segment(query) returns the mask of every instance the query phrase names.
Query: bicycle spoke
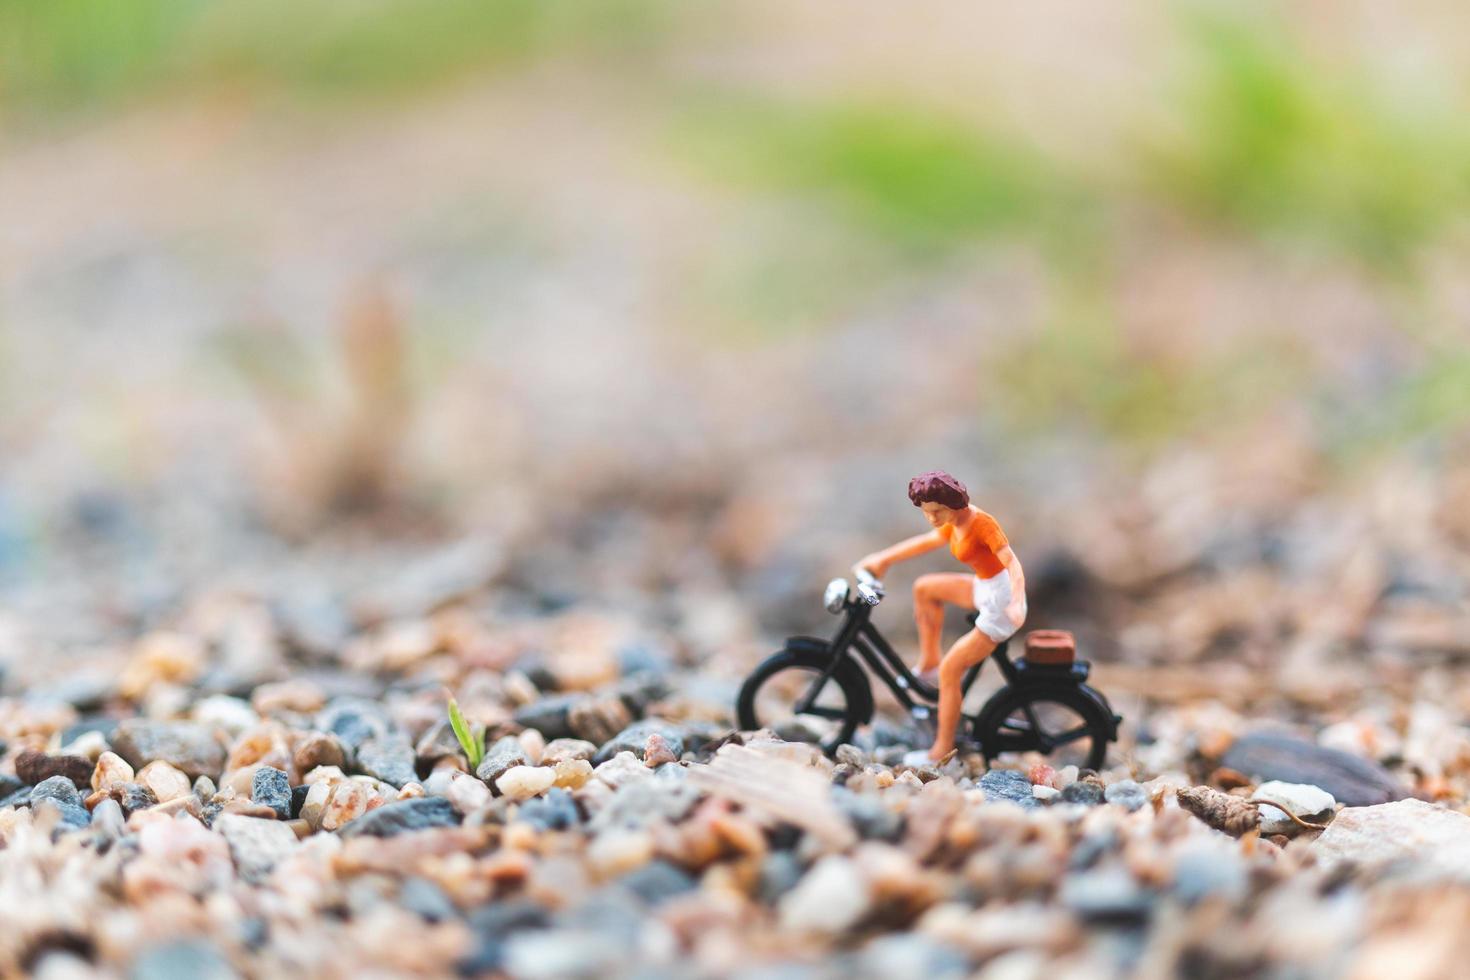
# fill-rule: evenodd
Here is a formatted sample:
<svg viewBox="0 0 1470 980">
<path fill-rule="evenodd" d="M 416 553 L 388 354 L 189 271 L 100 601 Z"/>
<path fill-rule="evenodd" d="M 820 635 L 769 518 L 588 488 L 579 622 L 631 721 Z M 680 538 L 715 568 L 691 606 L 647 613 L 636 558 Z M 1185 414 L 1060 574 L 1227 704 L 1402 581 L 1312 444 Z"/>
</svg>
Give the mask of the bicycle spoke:
<svg viewBox="0 0 1470 980">
<path fill-rule="evenodd" d="M 1044 693 L 1011 705 L 1007 715 L 994 723 L 988 736 L 988 748 L 992 757 L 1012 754 L 1023 757 L 1030 753 L 1037 753 L 1049 757 L 1049 761 L 1058 768 L 1071 763 L 1082 767 L 1092 756 L 1090 749 L 1098 740 L 1095 727 L 1079 709 L 1058 699 L 1049 698 Z"/>
<path fill-rule="evenodd" d="M 849 723 L 851 708 L 841 685 L 819 668 L 801 665 L 770 676 L 754 697 L 754 719 L 758 725 L 775 729 L 789 738 L 820 744 L 829 751 L 835 748 L 837 739 Z"/>
<path fill-rule="evenodd" d="M 1085 724 L 1062 734 L 1050 737 L 1050 742 L 1055 747 L 1071 743 L 1089 735 L 1091 731 L 1090 727 Z"/>
<path fill-rule="evenodd" d="M 816 713 L 813 707 L 826 684 L 827 678 L 819 677 L 796 704 L 797 713 Z"/>
</svg>

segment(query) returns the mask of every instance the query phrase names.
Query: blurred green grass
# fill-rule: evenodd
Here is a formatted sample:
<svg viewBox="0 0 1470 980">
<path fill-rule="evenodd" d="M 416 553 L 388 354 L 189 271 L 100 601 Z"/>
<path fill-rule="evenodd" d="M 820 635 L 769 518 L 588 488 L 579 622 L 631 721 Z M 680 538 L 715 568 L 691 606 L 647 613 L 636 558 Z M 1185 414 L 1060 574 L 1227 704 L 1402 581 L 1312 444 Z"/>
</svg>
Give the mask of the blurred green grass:
<svg viewBox="0 0 1470 980">
<path fill-rule="evenodd" d="M 11 112 L 32 113 L 103 106 L 151 92 L 198 95 L 195 86 L 222 85 L 281 89 L 302 98 L 395 94 L 567 48 L 636 49 L 659 40 L 671 8 L 661 0 L 317 0 L 307 4 L 278 0 L 0 0 L 0 99 Z"/>
<path fill-rule="evenodd" d="M 706 261 L 688 277 L 695 322 L 715 322 L 759 341 L 836 324 L 893 285 L 924 287 L 990 251 L 1035 254 L 1046 282 L 1040 323 L 1007 339 L 1005 391 L 1018 427 L 1079 423 L 1126 442 L 1154 444 L 1269 406 L 1316 383 L 1283 311 L 1280 344 L 1216 344 L 1180 360 L 1132 337 L 1117 297 L 1139 254 L 1202 238 L 1267 257 L 1298 250 L 1364 284 L 1394 317 L 1443 319 L 1420 281 L 1424 257 L 1462 233 L 1470 206 L 1470 125 L 1465 94 L 1428 76 L 1412 88 L 1369 59 L 1326 54 L 1307 32 L 1312 21 L 1262 7 L 1165 2 L 1174 75 L 1161 76 L 1160 115 L 1114 109 L 1113 130 L 1134 134 L 1101 152 L 1062 157 L 1024 139 L 997 120 L 952 115 L 920 100 L 791 87 L 768 91 L 732 72 L 717 90 L 691 86 L 677 67 L 649 77 L 630 112 L 666 112 L 665 149 L 775 219 L 753 219 L 744 236 L 713 231 Z M 464 76 L 559 53 L 644 52 L 669 40 L 677 8 L 663 0 L 326 0 L 307 5 L 276 0 L 0 0 L 0 107 L 40 117 L 108 107 L 137 97 L 192 98 L 214 87 L 281 92 L 305 101 L 414 93 Z M 1470 365 L 1453 343 L 1435 345 L 1405 328 L 1402 344 L 1423 354 L 1359 431 L 1369 441 L 1449 428 L 1470 416 Z"/>
<path fill-rule="evenodd" d="M 1241 342 L 1206 345 L 1189 358 L 1161 354 L 1131 335 L 1115 297 L 1141 239 L 1167 249 L 1180 234 L 1265 256 L 1296 255 L 1362 283 L 1397 321 L 1405 350 L 1428 349 L 1409 324 L 1427 314 L 1422 264 L 1434 249 L 1454 242 L 1470 209 L 1470 125 L 1461 93 L 1423 80 L 1413 89 L 1366 61 L 1322 56 L 1299 27 L 1264 8 L 1172 4 L 1179 73 L 1166 80 L 1162 116 L 1120 117 L 1119 128 L 1137 134 L 1111 153 L 1063 159 L 992 123 L 945 115 L 920 102 L 864 102 L 854 96 L 820 101 L 736 91 L 689 101 L 673 130 L 675 152 L 743 192 L 787 203 L 837 230 L 767 238 L 733 282 L 762 300 L 741 307 L 764 335 L 833 319 L 853 295 L 874 295 L 896 281 L 919 280 L 978 247 L 1031 250 L 1040 258 L 1047 281 L 1047 308 L 1038 327 L 1007 343 L 1003 384 L 1011 422 L 1023 430 L 1071 422 L 1132 445 L 1153 445 L 1271 411 L 1287 399 L 1311 397 L 1319 379 L 1287 311 L 1259 311 L 1278 322 L 1246 324 Z M 1357 429 L 1364 446 L 1449 428 L 1470 418 L 1470 370 L 1441 350 L 1426 369 L 1406 375 L 1378 411 L 1383 421 Z M 842 243 L 814 250 L 824 236 Z"/>
<path fill-rule="evenodd" d="M 1092 204 L 1085 189 L 1052 161 L 1019 139 L 996 133 L 917 104 L 846 101 L 808 104 L 725 92 L 690 100 L 680 112 L 672 137 L 680 151 L 722 177 L 820 204 L 908 257 L 921 260 L 971 241 L 1004 237 L 1036 240 L 1055 235 L 1058 241 L 1075 239 Z"/>
<path fill-rule="evenodd" d="M 1182 6 L 1179 21 L 1186 67 L 1173 89 L 1173 130 L 1147 134 L 1139 173 L 1154 179 L 1165 203 L 1199 219 L 1257 237 L 1284 235 L 1359 261 L 1378 272 L 1401 274 L 1409 270 L 1414 255 L 1462 220 L 1470 197 L 1470 121 L 1463 100 L 1444 90 L 1398 87 L 1386 73 L 1316 57 L 1299 33 L 1273 17 Z"/>
</svg>

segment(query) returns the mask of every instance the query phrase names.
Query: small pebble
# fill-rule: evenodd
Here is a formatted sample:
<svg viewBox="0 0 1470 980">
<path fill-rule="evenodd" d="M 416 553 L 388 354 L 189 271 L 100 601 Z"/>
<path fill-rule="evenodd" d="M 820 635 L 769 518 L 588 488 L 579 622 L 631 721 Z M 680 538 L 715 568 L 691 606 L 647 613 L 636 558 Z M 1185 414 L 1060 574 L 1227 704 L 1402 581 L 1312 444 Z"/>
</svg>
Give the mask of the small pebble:
<svg viewBox="0 0 1470 980">
<path fill-rule="evenodd" d="M 1025 774 L 1014 770 L 991 769 L 981 777 L 979 785 L 984 792 L 987 799 L 1008 801 L 1026 808 L 1035 808 L 1038 803 L 1033 793 L 1032 784 Z"/>
<path fill-rule="evenodd" d="M 558 738 L 546 744 L 540 764 L 553 766 L 564 761 L 592 760 L 597 751 L 597 747 L 594 743 L 574 738 Z"/>
<path fill-rule="evenodd" d="M 463 773 L 453 773 L 444 794 L 459 813 L 468 814 L 488 806 L 494 797 L 491 789 L 478 777 Z"/>
<path fill-rule="evenodd" d="M 1148 797 L 1141 786 L 1133 780 L 1121 780 L 1107 786 L 1104 791 L 1104 798 L 1107 803 L 1123 807 L 1131 812 L 1139 809 L 1148 803 Z"/>
<path fill-rule="evenodd" d="M 508 735 L 499 739 L 487 748 L 484 756 L 476 770 L 475 775 L 493 787 L 499 778 L 506 772 L 514 767 L 526 765 L 529 761 L 519 738 L 513 735 Z"/>
<path fill-rule="evenodd" d="M 267 766 L 263 766 L 255 770 L 250 791 L 251 800 L 272 810 L 281 821 L 291 819 L 292 792 L 287 774 L 282 770 Z"/>
<path fill-rule="evenodd" d="M 102 791 L 110 791 L 134 780 L 135 776 L 133 768 L 119 756 L 111 752 L 104 752 L 98 759 L 90 780 L 91 789 Z"/>
<path fill-rule="evenodd" d="M 507 770 L 496 779 L 495 787 L 499 794 L 513 800 L 524 800 L 539 795 L 552 787 L 557 780 L 553 769 L 523 765 L 513 767 Z"/>
<path fill-rule="evenodd" d="M 370 811 L 344 828 L 340 835 L 345 838 L 362 836 L 391 837 L 420 830 L 457 826 L 460 818 L 448 800 L 441 797 L 422 797 L 389 803 Z"/>
<path fill-rule="evenodd" d="M 677 756 L 667 741 L 656 732 L 649 736 L 644 746 L 643 757 L 645 765 L 649 768 L 656 768 L 677 761 Z"/>
<path fill-rule="evenodd" d="M 397 788 L 416 780 L 414 749 L 405 737 L 397 735 L 386 735 L 365 740 L 356 750 L 357 771 L 381 780 Z"/>
<path fill-rule="evenodd" d="M 29 785 L 37 785 L 59 775 L 69 779 L 77 788 L 90 787 L 94 763 L 88 758 L 71 755 L 51 755 L 26 749 L 15 758 L 15 769 L 20 780 Z"/>
<path fill-rule="evenodd" d="M 146 765 L 137 773 L 136 780 L 149 789 L 160 802 L 167 802 L 190 794 L 191 786 L 188 777 L 181 771 L 166 762 L 156 761 Z M 207 786 L 207 797 L 212 797 L 216 791 L 208 776 L 202 776 L 198 779 Z"/>
</svg>

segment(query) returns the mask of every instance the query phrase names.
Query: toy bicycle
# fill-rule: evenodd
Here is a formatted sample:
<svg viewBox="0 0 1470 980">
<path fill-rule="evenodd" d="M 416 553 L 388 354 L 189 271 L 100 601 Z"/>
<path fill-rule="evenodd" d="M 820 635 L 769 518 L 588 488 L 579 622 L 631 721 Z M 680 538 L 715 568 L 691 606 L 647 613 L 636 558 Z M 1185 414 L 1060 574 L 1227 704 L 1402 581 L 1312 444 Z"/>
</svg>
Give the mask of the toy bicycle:
<svg viewBox="0 0 1470 980">
<path fill-rule="evenodd" d="M 823 601 L 828 612 L 846 615 L 832 640 L 801 636 L 789 637 L 783 649 L 762 662 L 743 684 L 737 700 L 737 719 L 744 730 L 767 727 L 818 743 L 830 756 L 874 715 L 874 699 L 863 662 L 915 718 L 924 719 L 937 713 L 938 690 L 912 673 L 871 622 L 871 613 L 884 596 L 881 581 L 861 575 L 855 589 L 842 577 L 828 584 Z M 1037 752 L 1056 757 L 1056 762 L 1096 770 L 1102 767 L 1109 742 L 1115 741 L 1121 717 L 1114 713 L 1102 693 L 1086 684 L 1091 664 L 1075 659 L 1070 633 L 1047 630 L 1028 634 L 1026 655 L 1013 661 L 1008 655 L 1008 641 L 1000 643 L 986 660 L 994 660 L 1006 683 L 974 713 L 962 713 L 956 743 L 980 751 L 988 765 L 1007 753 Z M 962 690 L 968 693 L 985 660 L 965 673 Z"/>
</svg>

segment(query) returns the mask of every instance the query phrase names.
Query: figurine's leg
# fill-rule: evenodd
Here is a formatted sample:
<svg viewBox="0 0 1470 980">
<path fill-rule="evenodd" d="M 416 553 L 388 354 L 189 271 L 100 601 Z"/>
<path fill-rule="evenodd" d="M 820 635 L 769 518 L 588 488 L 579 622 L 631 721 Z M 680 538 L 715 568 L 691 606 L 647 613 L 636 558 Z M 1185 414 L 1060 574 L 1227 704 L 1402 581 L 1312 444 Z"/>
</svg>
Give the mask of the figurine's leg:
<svg viewBox="0 0 1470 980">
<path fill-rule="evenodd" d="M 963 693 L 962 689 L 963 677 L 969 668 L 983 661 L 997 646 L 996 642 L 976 627 L 959 639 L 944 657 L 939 669 L 939 714 L 935 741 L 930 751 L 930 758 L 937 761 L 950 753 L 954 747 Z"/>
<path fill-rule="evenodd" d="M 970 609 L 974 609 L 973 588 L 974 576 L 959 573 L 926 574 L 916 580 L 913 591 L 914 613 L 920 643 L 920 659 L 917 672 L 931 671 L 939 667 L 941 659 L 941 638 L 945 602 Z"/>
</svg>

